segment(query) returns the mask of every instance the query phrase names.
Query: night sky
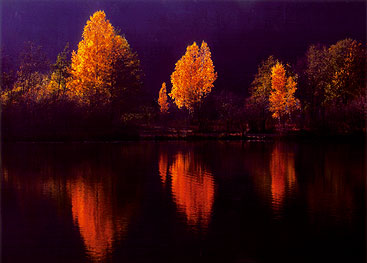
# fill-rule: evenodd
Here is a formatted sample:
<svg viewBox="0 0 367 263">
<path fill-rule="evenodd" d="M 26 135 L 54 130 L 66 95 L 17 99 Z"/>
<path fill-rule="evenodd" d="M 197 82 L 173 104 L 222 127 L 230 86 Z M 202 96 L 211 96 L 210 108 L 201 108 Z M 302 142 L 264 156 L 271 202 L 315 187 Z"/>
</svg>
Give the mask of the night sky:
<svg viewBox="0 0 367 263">
<path fill-rule="evenodd" d="M 145 75 L 145 90 L 155 97 L 163 81 L 169 82 L 175 63 L 184 53 L 187 45 L 205 40 L 209 45 L 218 75 L 214 90 L 226 89 L 244 96 L 260 62 L 270 55 L 274 55 L 283 61 L 293 64 L 304 55 L 309 45 L 319 43 L 329 45 L 348 37 L 355 39 L 361 42 L 366 42 L 366 2 L 325 2 L 321 3 L 309 2 L 261 2 L 257 1 L 195 2 L 158 1 L 148 2 L 117 1 L 111 2 L 103 1 L 67 2 L 57 1 L 2 1 L 1 18 L 1 44 L 4 52 L 16 60 L 26 40 L 42 45 L 51 62 L 55 61 L 57 55 L 68 41 L 74 51 L 80 40 L 85 23 L 96 10 L 103 10 L 114 27 L 119 28 L 126 37 L 133 49 L 138 52 Z"/>
</svg>

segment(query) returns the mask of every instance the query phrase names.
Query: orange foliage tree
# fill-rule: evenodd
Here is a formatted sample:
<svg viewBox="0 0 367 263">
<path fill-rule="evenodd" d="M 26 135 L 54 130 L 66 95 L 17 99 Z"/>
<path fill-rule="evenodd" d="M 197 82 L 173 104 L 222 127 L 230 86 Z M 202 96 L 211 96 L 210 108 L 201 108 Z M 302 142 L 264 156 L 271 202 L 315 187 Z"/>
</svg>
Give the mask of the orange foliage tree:
<svg viewBox="0 0 367 263">
<path fill-rule="evenodd" d="M 271 70 L 274 65 L 279 61 L 272 56 L 270 56 L 265 60 L 258 66 L 258 71 L 250 87 L 250 97 L 246 100 L 245 105 L 246 110 L 248 118 L 250 122 L 250 126 L 256 129 L 260 129 L 263 132 L 266 128 L 266 124 L 271 118 L 271 113 L 269 110 L 269 98 L 271 91 Z"/>
<path fill-rule="evenodd" d="M 280 123 L 280 121 L 285 119 L 286 117 L 291 118 L 291 113 L 300 108 L 300 104 L 299 99 L 295 98 L 294 94 L 297 89 L 297 83 L 294 77 L 291 76 L 287 77 L 285 68 L 282 64 L 278 62 L 272 69 L 271 78 L 271 83 L 272 89 L 269 98 L 270 110 L 272 113 L 273 118 L 278 119 Z"/>
<path fill-rule="evenodd" d="M 119 35 L 106 17 L 104 11 L 96 11 L 90 18 L 84 28 L 82 39 L 79 43 L 77 52 L 73 51 L 71 67 L 71 80 L 69 84 L 69 93 L 71 97 L 76 99 L 79 103 L 89 106 L 99 106 L 108 104 L 110 102 L 121 99 L 121 94 L 132 86 L 138 86 L 141 78 L 140 63 L 136 54 L 132 52 L 128 43 L 124 36 Z"/>
<path fill-rule="evenodd" d="M 159 92 L 158 105 L 159 103 L 161 113 L 168 113 L 169 108 L 169 104 L 167 100 L 168 100 L 166 88 L 166 83 L 164 82 L 163 81 L 162 86 Z"/>
<path fill-rule="evenodd" d="M 217 79 L 217 74 L 214 70 L 214 66 L 211 57 L 211 53 L 206 42 L 203 41 L 200 48 L 195 42 L 191 45 L 187 47 L 185 55 L 176 63 L 175 70 L 171 76 L 172 89 L 169 95 L 180 109 L 183 107 L 187 109 L 191 112 L 193 112 L 195 108 L 202 100 L 206 95 L 210 93 L 213 86 L 213 82 Z"/>
</svg>

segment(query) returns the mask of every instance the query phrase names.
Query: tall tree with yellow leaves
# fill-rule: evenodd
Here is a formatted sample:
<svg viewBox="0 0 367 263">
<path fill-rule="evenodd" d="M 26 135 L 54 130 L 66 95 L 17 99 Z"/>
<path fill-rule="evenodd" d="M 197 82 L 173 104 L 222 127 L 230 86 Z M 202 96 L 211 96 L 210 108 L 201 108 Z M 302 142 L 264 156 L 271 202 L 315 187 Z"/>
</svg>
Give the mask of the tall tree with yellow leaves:
<svg viewBox="0 0 367 263">
<path fill-rule="evenodd" d="M 203 41 L 200 48 L 195 42 L 191 45 L 187 47 L 185 55 L 176 63 L 175 70 L 171 76 L 172 89 L 169 95 L 180 109 L 184 107 L 192 113 L 202 100 L 204 98 L 210 93 L 213 86 L 213 82 L 217 79 L 217 74 L 214 70 L 214 66 L 211 57 L 211 53 L 206 42 Z"/>
<path fill-rule="evenodd" d="M 158 103 L 160 107 L 160 112 L 164 114 L 167 113 L 168 113 L 169 108 L 168 97 L 167 98 L 166 84 L 164 81 L 162 84 L 161 90 L 160 88 L 159 94 Z"/>
<path fill-rule="evenodd" d="M 266 127 L 266 123 L 272 118 L 271 113 L 269 110 L 269 98 L 271 91 L 272 87 L 271 82 L 271 73 L 272 67 L 279 61 L 271 55 L 258 66 L 258 71 L 250 87 L 249 94 L 250 92 L 250 97 L 246 100 L 245 105 L 251 125 L 254 128 L 261 131 L 265 131 Z"/>
<path fill-rule="evenodd" d="M 52 67 L 53 71 L 50 76 L 50 80 L 46 88 L 49 92 L 54 93 L 58 96 L 58 95 L 62 95 L 65 94 L 66 90 L 67 81 L 70 76 L 70 59 L 68 58 L 70 53 L 69 50 L 69 43 L 67 43 L 63 51 L 62 52 L 58 54 L 56 62 Z"/>
<path fill-rule="evenodd" d="M 270 110 L 272 113 L 273 118 L 278 119 L 280 124 L 281 121 L 286 121 L 291 118 L 291 113 L 295 110 L 300 108 L 300 102 L 294 95 L 297 88 L 297 83 L 294 77 L 291 76 L 287 77 L 285 68 L 282 64 L 278 62 L 272 69 L 271 77 L 271 81 L 272 89 L 269 98 Z"/>
<path fill-rule="evenodd" d="M 134 89 L 140 85 L 141 78 L 140 63 L 136 54 L 132 52 L 128 43 L 124 37 L 119 35 L 106 17 L 104 11 L 96 11 L 90 18 L 84 28 L 82 39 L 79 43 L 77 52 L 73 51 L 71 67 L 71 80 L 68 84 L 71 97 L 76 99 L 81 104 L 94 107 L 102 106 L 114 101 L 116 102 L 121 100 L 121 94 L 130 88 Z"/>
</svg>

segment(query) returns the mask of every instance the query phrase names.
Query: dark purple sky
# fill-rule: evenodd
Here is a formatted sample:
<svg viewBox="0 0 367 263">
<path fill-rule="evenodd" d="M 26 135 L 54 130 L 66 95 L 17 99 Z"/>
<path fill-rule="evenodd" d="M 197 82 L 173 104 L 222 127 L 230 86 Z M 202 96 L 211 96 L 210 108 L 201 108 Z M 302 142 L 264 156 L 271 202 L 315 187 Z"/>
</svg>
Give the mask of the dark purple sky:
<svg viewBox="0 0 367 263">
<path fill-rule="evenodd" d="M 51 61 L 55 60 L 58 52 L 62 51 L 66 42 L 70 42 L 72 49 L 76 49 L 86 21 L 93 12 L 101 9 L 105 11 L 110 22 L 124 34 L 134 50 L 138 52 L 146 75 L 145 87 L 152 95 L 157 93 L 163 81 L 168 82 L 175 63 L 184 53 L 187 45 L 205 40 L 211 49 L 214 63 L 218 72 L 218 79 L 215 84 L 215 89 L 220 90 L 226 88 L 241 94 L 245 94 L 259 63 L 270 55 L 274 55 L 285 62 L 293 63 L 305 53 L 309 45 L 314 43 L 331 44 L 339 40 L 350 37 L 362 42 L 366 43 L 366 4 L 362 2 L 287 2 L 242 1 L 202 2 L 152 1 L 148 2 L 116 1 L 112 2 L 100 1 L 40 1 L 2 1 L 1 28 L 2 46 L 5 52 L 16 58 L 25 41 L 32 41 L 43 46 Z"/>
</svg>

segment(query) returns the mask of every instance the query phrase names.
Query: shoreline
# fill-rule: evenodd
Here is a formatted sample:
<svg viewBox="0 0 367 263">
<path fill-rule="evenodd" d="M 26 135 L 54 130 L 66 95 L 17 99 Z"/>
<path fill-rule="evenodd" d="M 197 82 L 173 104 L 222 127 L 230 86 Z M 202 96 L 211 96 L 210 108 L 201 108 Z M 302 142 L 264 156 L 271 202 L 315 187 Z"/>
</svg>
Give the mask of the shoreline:
<svg viewBox="0 0 367 263">
<path fill-rule="evenodd" d="M 123 135 L 105 136 L 87 136 L 83 137 L 73 136 L 51 136 L 43 137 L 31 136 L 27 137 L 15 136 L 11 138 L 2 138 L 1 143 L 111 143 L 149 141 L 154 141 L 158 142 L 162 141 L 273 141 L 277 140 L 292 141 L 355 141 L 366 141 L 367 137 L 367 133 L 347 134 L 336 134 L 301 132 L 286 133 L 282 134 L 272 133 L 248 133 L 243 135 L 240 133 L 213 133 L 198 132 L 194 133 L 180 133 L 158 134 L 138 134 L 130 136 Z"/>
</svg>

